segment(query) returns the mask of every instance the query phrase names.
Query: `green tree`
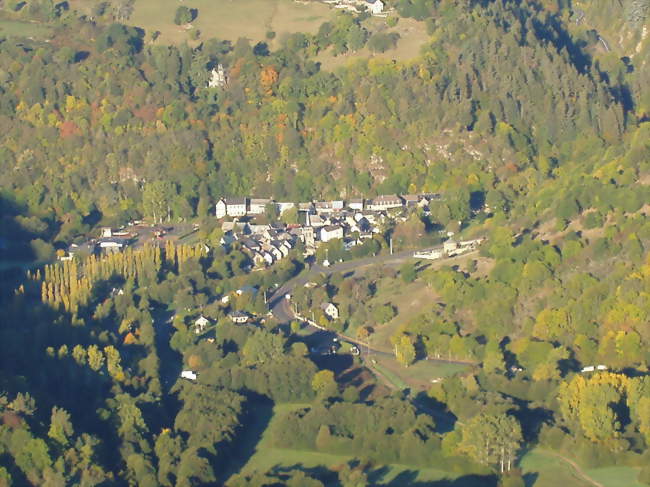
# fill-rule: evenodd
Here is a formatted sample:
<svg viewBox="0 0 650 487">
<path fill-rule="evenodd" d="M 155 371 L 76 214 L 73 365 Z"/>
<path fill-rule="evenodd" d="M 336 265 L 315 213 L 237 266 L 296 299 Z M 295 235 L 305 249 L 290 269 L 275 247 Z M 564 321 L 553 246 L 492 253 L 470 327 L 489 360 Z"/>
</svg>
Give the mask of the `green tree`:
<svg viewBox="0 0 650 487">
<path fill-rule="evenodd" d="M 395 350 L 395 354 L 397 361 L 406 367 L 412 364 L 415 360 L 416 356 L 416 351 L 412 339 L 407 335 L 403 334 L 394 342 Z"/>
<path fill-rule="evenodd" d="M 410 262 L 403 265 L 400 269 L 400 274 L 402 279 L 405 283 L 409 283 L 414 281 L 417 275 L 416 269 L 414 263 Z"/>
<path fill-rule="evenodd" d="M 492 414 L 480 413 L 463 425 L 461 432 L 462 436 L 458 447 L 459 451 L 467 454 L 476 461 L 482 464 L 497 467 L 501 473 L 511 470 L 514 466 L 519 451 L 523 443 L 523 438 L 519 422 L 512 416 L 505 414 Z"/>
<path fill-rule="evenodd" d="M 191 9 L 185 6 L 179 6 L 175 13 L 174 22 L 176 25 L 180 25 L 187 24 L 191 22 L 196 19 L 197 13 L 198 13 L 196 9 Z"/>
<path fill-rule="evenodd" d="M 161 223 L 165 220 L 169 221 L 171 218 L 171 208 L 172 202 L 176 195 L 176 190 L 172 182 L 160 180 L 145 184 L 142 194 L 144 214 L 155 223 Z"/>
<path fill-rule="evenodd" d="M 251 364 L 256 364 L 268 362 L 282 355 L 284 351 L 285 340 L 278 334 L 261 329 L 256 331 L 253 335 L 249 337 L 244 346 L 242 352 L 246 363 Z"/>
<path fill-rule="evenodd" d="M 329 370 L 321 370 L 315 374 L 312 380 L 312 387 L 318 396 L 323 397 L 328 397 L 336 393 L 337 389 L 337 385 L 334 377 L 334 373 Z"/>
<path fill-rule="evenodd" d="M 74 433 L 70 415 L 66 410 L 53 406 L 51 414 L 50 427 L 48 432 L 48 436 L 57 442 L 63 447 L 67 446 L 71 437 Z"/>
</svg>

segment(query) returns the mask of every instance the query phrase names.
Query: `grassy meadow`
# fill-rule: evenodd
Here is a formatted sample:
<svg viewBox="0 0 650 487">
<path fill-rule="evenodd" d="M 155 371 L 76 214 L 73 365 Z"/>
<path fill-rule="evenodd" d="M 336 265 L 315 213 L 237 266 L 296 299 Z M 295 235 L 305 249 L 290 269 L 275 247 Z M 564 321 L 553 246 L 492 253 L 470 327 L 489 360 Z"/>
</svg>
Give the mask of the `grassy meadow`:
<svg viewBox="0 0 650 487">
<path fill-rule="evenodd" d="M 47 38 L 53 29 L 48 25 L 36 22 L 31 22 L 19 20 L 15 20 L 9 17 L 4 18 L 4 16 L 0 18 L 0 36 L 30 38 Z"/>
<path fill-rule="evenodd" d="M 197 41 L 190 41 L 191 30 L 196 29 L 200 30 L 200 39 L 207 39 L 212 37 L 234 41 L 240 38 L 247 38 L 253 43 L 261 41 L 267 42 L 272 50 L 277 48 L 285 35 L 297 32 L 316 33 L 321 24 L 334 18 L 339 11 L 323 3 L 316 1 L 268 0 L 136 0 L 129 23 L 143 28 L 150 34 L 157 30 L 161 34 L 155 42 L 159 44 L 176 44 L 186 42 L 192 43 Z M 317 59 L 325 69 L 331 70 L 343 65 L 354 59 L 372 57 L 386 59 L 408 60 L 418 55 L 421 47 L 428 38 L 424 23 L 409 19 L 402 18 L 396 26 L 388 28 L 385 18 L 371 17 L 362 23 L 370 33 L 380 31 L 399 33 L 400 39 L 395 48 L 379 54 L 373 54 L 366 46 L 357 52 L 333 57 L 330 49 L 319 54 Z M 178 26 L 173 22 L 176 9 L 182 5 L 198 10 L 198 16 L 191 25 Z M 274 39 L 270 40 L 265 37 L 270 30 L 276 34 Z"/>
<path fill-rule="evenodd" d="M 335 11 L 324 4 L 316 2 L 308 2 L 300 3 L 289 0 L 155 0 L 136 0 L 133 13 L 128 23 L 142 27 L 148 32 L 159 31 L 161 35 L 156 42 L 164 44 L 171 43 L 181 43 L 189 39 L 189 30 L 199 29 L 204 40 L 212 37 L 234 41 L 240 38 L 248 38 L 251 42 L 266 41 L 272 47 L 286 34 L 297 32 L 315 33 L 321 24 L 334 16 Z M 198 10 L 198 15 L 189 29 L 185 26 L 175 25 L 173 21 L 176 9 L 182 5 Z M 270 41 L 265 38 L 268 31 L 276 32 L 275 40 Z"/>
<path fill-rule="evenodd" d="M 571 465 L 557 456 L 539 449 L 534 449 L 523 456 L 520 465 L 526 475 L 527 487 L 555 487 L 560 486 L 583 487 L 595 487 L 599 485 L 603 487 L 644 487 L 636 480 L 638 469 L 622 466 L 582 469 L 582 475 Z"/>
</svg>

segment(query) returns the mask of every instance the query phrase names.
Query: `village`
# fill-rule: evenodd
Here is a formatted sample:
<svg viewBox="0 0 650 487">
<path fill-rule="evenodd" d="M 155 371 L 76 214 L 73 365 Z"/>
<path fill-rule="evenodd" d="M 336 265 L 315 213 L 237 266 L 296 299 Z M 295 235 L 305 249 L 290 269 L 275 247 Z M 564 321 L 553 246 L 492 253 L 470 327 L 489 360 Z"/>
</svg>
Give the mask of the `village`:
<svg viewBox="0 0 650 487">
<path fill-rule="evenodd" d="M 215 216 L 223 222 L 221 228 L 224 233 L 220 243 L 227 248 L 237 242 L 257 267 L 269 266 L 283 258 L 300 242 L 304 247 L 304 257 L 314 256 L 318 245 L 335 240 L 342 240 L 344 249 L 349 250 L 378 234 L 382 234 L 389 222 L 406 220 L 410 211 L 420 208 L 427 215 L 430 202 L 441 200 L 441 195 L 428 193 L 411 195 L 381 195 L 371 199 L 357 198 L 346 200 L 315 201 L 302 203 L 280 202 L 269 199 L 240 197 L 219 199 L 215 207 Z M 288 212 L 294 212 L 294 223 L 285 223 L 281 221 Z M 322 264 L 326 267 L 331 264 L 326 258 Z"/>
<path fill-rule="evenodd" d="M 354 13 L 358 13 L 366 11 L 374 16 L 385 17 L 387 13 L 384 11 L 385 5 L 381 0 L 323 0 L 323 3 L 331 5 L 335 8 L 349 11 Z"/>
<path fill-rule="evenodd" d="M 430 215 L 430 203 L 442 201 L 442 195 L 435 193 L 380 195 L 372 199 L 356 198 L 345 200 L 311 201 L 298 203 L 274 200 L 270 198 L 236 197 L 220 197 L 214 207 L 214 215 L 219 222 L 222 234 L 219 243 L 227 251 L 235 246 L 249 257 L 252 264 L 248 270 L 260 270 L 270 266 L 285 258 L 299 244 L 304 258 L 313 258 L 319 246 L 340 239 L 344 250 L 349 250 L 378 235 L 383 235 L 390 225 L 406 221 L 413 211 L 420 210 L 424 216 Z M 141 221 L 136 221 L 121 229 L 101 228 L 101 236 L 79 243 L 72 243 L 65 252 L 60 253 L 59 260 L 70 260 L 76 255 L 117 252 L 134 245 L 139 246 L 149 242 L 161 245 L 168 239 L 179 241 L 184 236 L 197 232 L 199 224 L 159 225 L 149 225 Z M 440 248 L 415 251 L 412 257 L 431 260 L 458 255 L 476 249 L 481 240 L 455 241 L 452 232 L 441 231 L 446 240 Z M 326 258 L 321 263 L 325 268 L 333 264 Z"/>
<path fill-rule="evenodd" d="M 252 272 L 265 269 L 288 257 L 292 251 L 298 250 L 306 261 L 326 268 L 337 263 L 326 258 L 315 262 L 318 247 L 338 240 L 344 250 L 350 250 L 377 236 L 383 236 L 392 225 L 407 221 L 416 211 L 425 216 L 430 215 L 430 204 L 444 200 L 438 193 L 400 194 L 379 195 L 369 199 L 361 198 L 293 203 L 266 198 L 240 197 L 221 197 L 214 206 L 214 216 L 221 231 L 220 244 L 226 253 L 235 248 L 248 256 L 250 263 L 245 270 Z M 119 252 L 128 247 L 149 244 L 163 246 L 167 240 L 180 241 L 187 236 L 196 233 L 200 227 L 196 222 L 173 225 L 153 225 L 140 221 L 135 221 L 120 229 L 102 228 L 100 236 L 83 242 L 71 244 L 65 253 L 59 255 L 59 260 L 70 260 L 76 255 Z M 235 325 L 259 325 L 264 319 L 267 297 L 258 287 L 244 286 L 220 297 L 218 307 L 221 311 L 212 317 L 201 314 L 195 320 L 192 327 L 195 333 L 202 336 L 215 318 L 226 310 L 225 316 Z M 476 250 L 483 239 L 459 241 L 453 239 L 454 233 L 441 230 L 442 245 L 415 251 L 409 255 L 416 259 L 433 260 L 452 257 Z M 330 321 L 338 321 L 338 309 L 334 303 L 323 302 L 320 311 Z"/>
</svg>

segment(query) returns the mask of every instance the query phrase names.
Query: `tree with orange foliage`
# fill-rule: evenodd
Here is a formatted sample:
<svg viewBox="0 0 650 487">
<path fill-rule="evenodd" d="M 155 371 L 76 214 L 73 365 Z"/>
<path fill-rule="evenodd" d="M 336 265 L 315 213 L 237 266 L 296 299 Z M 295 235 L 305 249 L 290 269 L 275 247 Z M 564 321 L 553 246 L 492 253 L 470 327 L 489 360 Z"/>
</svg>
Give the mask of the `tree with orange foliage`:
<svg viewBox="0 0 650 487">
<path fill-rule="evenodd" d="M 264 90 L 265 94 L 270 95 L 273 93 L 272 87 L 276 84 L 279 78 L 279 74 L 273 66 L 266 66 L 261 70 L 260 81 L 261 85 Z"/>
</svg>

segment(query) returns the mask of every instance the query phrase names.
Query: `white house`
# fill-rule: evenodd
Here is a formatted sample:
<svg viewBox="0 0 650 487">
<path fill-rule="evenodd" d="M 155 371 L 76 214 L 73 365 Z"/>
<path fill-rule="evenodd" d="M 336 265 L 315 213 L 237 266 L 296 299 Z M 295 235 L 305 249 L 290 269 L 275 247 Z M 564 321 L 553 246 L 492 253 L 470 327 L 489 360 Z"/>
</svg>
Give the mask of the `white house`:
<svg viewBox="0 0 650 487">
<path fill-rule="evenodd" d="M 339 317 L 339 313 L 338 308 L 331 302 L 321 303 L 321 308 L 327 317 L 328 317 L 333 320 L 337 320 Z"/>
<path fill-rule="evenodd" d="M 194 330 L 196 334 L 201 334 L 210 323 L 208 319 L 201 315 L 200 317 L 195 320 L 194 325 Z"/>
<path fill-rule="evenodd" d="M 217 201 L 217 202 L 215 206 L 215 214 L 218 219 L 225 217 L 227 214 L 227 207 L 224 199 L 222 198 Z"/>
<path fill-rule="evenodd" d="M 196 381 L 197 377 L 197 373 L 193 371 L 189 370 L 183 370 L 181 373 L 181 377 L 189 380 Z"/>
<path fill-rule="evenodd" d="M 239 311 L 235 311 L 229 314 L 229 316 L 232 322 L 238 324 L 243 324 L 249 321 L 249 316 L 247 313 Z"/>
<path fill-rule="evenodd" d="M 381 195 L 373 199 L 367 206 L 369 210 L 376 211 L 386 210 L 403 206 L 403 200 L 399 196 L 392 194 L 394 195 Z"/>
<path fill-rule="evenodd" d="M 217 218 L 222 218 L 226 216 L 236 217 L 245 216 L 247 213 L 247 198 L 222 198 L 215 204 L 215 214 Z"/>
<path fill-rule="evenodd" d="M 266 210 L 266 206 L 272 202 L 272 200 L 267 198 L 251 198 L 249 205 L 249 214 L 255 215 L 264 214 L 265 210 Z"/>
<path fill-rule="evenodd" d="M 227 216 L 236 217 L 245 216 L 247 213 L 247 198 L 226 198 L 225 200 Z"/>
<path fill-rule="evenodd" d="M 109 237 L 107 238 L 102 238 L 98 240 L 99 247 L 106 252 L 116 252 L 121 250 L 128 245 L 129 241 L 127 239 L 119 237 Z"/>
<path fill-rule="evenodd" d="M 373 15 L 377 15 L 382 13 L 383 11 L 384 5 L 382 1 L 380 0 L 376 0 L 372 1 L 366 0 L 366 8 L 367 6 L 369 12 Z"/>
<path fill-rule="evenodd" d="M 324 212 L 339 211 L 343 209 L 345 205 L 342 200 L 334 200 L 330 201 L 320 201 L 314 203 L 314 207 L 317 213 Z"/>
<path fill-rule="evenodd" d="M 208 87 L 213 88 L 221 88 L 227 84 L 227 76 L 225 72 L 224 66 L 222 64 L 218 64 L 217 67 L 211 70 L 211 77 L 208 83 Z"/>
<path fill-rule="evenodd" d="M 350 199 L 348 206 L 350 209 L 355 210 L 362 211 L 364 208 L 364 199 L 362 198 L 353 198 L 355 199 Z"/>
<path fill-rule="evenodd" d="M 327 242 L 334 239 L 339 239 L 343 238 L 344 232 L 342 227 L 338 225 L 331 225 L 320 228 L 320 240 L 323 242 Z"/>
</svg>

